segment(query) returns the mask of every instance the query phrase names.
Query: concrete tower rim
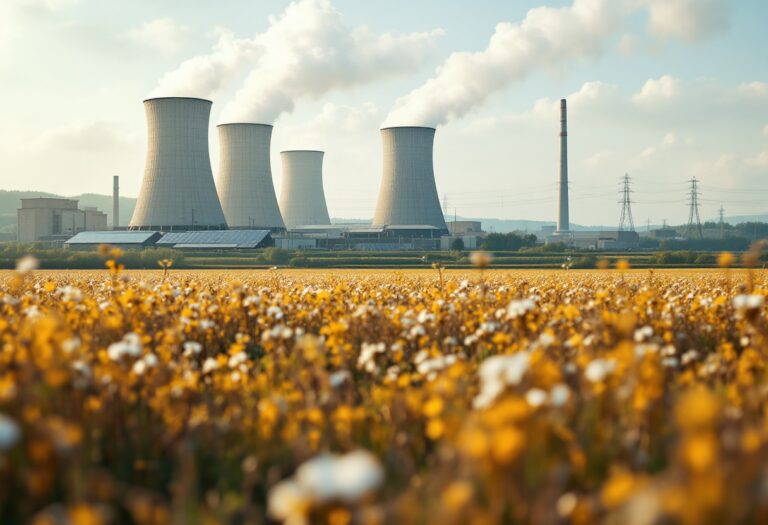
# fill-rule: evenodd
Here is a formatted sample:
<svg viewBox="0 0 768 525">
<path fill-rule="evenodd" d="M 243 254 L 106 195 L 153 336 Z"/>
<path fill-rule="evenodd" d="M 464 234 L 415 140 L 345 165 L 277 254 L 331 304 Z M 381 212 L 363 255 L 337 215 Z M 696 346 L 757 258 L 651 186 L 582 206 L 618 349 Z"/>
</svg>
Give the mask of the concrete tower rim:
<svg viewBox="0 0 768 525">
<path fill-rule="evenodd" d="M 228 123 L 221 123 L 216 125 L 217 128 L 221 127 L 232 126 L 251 126 L 266 127 L 274 129 L 274 125 L 270 124 L 261 123 L 245 122 L 230 122 Z"/>
<path fill-rule="evenodd" d="M 164 96 L 162 97 L 151 97 L 143 100 L 143 104 L 144 103 L 161 100 L 192 100 L 197 101 L 206 102 L 212 105 L 213 101 L 212 100 L 198 97 L 188 97 L 182 96 L 178 97 L 170 96 Z"/>
<path fill-rule="evenodd" d="M 380 131 L 384 131 L 394 129 L 426 129 L 434 131 L 436 131 L 437 127 L 425 126 L 388 126 L 380 128 Z"/>
<path fill-rule="evenodd" d="M 280 153 L 281 155 L 285 153 L 319 153 L 323 154 L 327 153 L 323 150 L 303 149 L 291 149 L 287 150 L 281 150 Z"/>
</svg>

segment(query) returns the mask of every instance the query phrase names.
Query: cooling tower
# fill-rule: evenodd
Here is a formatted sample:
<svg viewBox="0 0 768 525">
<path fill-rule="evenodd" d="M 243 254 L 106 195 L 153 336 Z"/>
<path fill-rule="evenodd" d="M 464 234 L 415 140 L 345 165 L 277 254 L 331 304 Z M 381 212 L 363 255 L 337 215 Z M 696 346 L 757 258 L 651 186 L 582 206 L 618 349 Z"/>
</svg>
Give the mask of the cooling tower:
<svg viewBox="0 0 768 525">
<path fill-rule="evenodd" d="M 381 130 L 383 150 L 383 172 L 377 205 L 373 221 L 374 226 L 415 225 L 431 225 L 447 231 L 445 220 L 441 209 L 435 182 L 433 166 L 433 148 L 435 129 L 426 127 L 390 127 Z"/>
<path fill-rule="evenodd" d="M 129 227 L 135 230 L 174 230 L 225 229 L 227 225 L 216 191 L 209 158 L 208 129 L 212 101 L 193 98 L 156 98 L 144 101 L 148 127 L 148 148 L 144 176 L 136 206 Z"/>
<path fill-rule="evenodd" d="M 226 218 L 230 228 L 280 230 L 286 228 L 278 204 L 273 182 L 270 161 L 270 146 L 272 131 L 272 125 L 243 123 L 233 123 L 218 125 L 220 144 L 220 165 L 217 187 Z"/>
<path fill-rule="evenodd" d="M 569 213 L 568 168 L 567 141 L 567 103 L 565 99 L 561 99 L 561 126 L 560 141 L 561 151 L 560 160 L 559 193 L 558 197 L 559 201 L 557 227 L 557 232 L 566 232 L 570 230 Z"/>
<path fill-rule="evenodd" d="M 281 152 L 282 166 L 282 183 L 280 195 L 280 209 L 287 228 L 310 225 L 327 225 L 331 224 L 324 194 L 322 176 L 322 168 L 324 152 L 320 151 L 299 150 Z"/>
</svg>

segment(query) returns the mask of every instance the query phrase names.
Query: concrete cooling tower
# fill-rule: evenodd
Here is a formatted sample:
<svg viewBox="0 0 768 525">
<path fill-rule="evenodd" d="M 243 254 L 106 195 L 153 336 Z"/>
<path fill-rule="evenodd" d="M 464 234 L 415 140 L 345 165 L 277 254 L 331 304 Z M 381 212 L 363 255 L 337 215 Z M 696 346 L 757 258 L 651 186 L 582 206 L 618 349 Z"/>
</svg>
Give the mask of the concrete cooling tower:
<svg viewBox="0 0 768 525">
<path fill-rule="evenodd" d="M 426 127 L 390 127 L 381 130 L 383 150 L 383 173 L 373 225 L 378 226 L 413 225 L 430 225 L 448 231 L 441 208 L 436 187 L 433 166 L 433 148 L 435 129 Z"/>
<path fill-rule="evenodd" d="M 282 183 L 280 195 L 280 208 L 284 220 L 288 228 L 311 225 L 327 225 L 331 224 L 323 189 L 322 168 L 324 152 L 320 151 L 299 150 L 281 152 L 282 166 Z"/>
<path fill-rule="evenodd" d="M 280 212 L 273 183 L 270 160 L 270 145 L 273 126 L 264 124 L 234 123 L 218 125 L 220 144 L 220 166 L 218 180 L 218 191 L 227 221 L 231 228 L 285 230 L 285 224 Z"/>
<path fill-rule="evenodd" d="M 227 224 L 216 191 L 209 158 L 208 127 L 212 101 L 194 98 L 169 98 L 148 99 L 144 101 L 148 128 L 148 148 L 144 175 L 136 206 L 128 228 L 136 230 L 180 230 L 227 229 Z"/>
</svg>

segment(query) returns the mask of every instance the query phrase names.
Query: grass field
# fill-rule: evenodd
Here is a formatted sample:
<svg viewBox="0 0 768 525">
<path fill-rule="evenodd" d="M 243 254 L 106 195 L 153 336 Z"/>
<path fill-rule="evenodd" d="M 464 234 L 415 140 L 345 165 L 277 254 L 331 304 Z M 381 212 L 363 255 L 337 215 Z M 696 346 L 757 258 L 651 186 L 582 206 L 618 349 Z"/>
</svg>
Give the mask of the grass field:
<svg viewBox="0 0 768 525">
<path fill-rule="evenodd" d="M 0 523 L 71 524 L 328 524 L 663 523 L 768 523 L 768 397 L 765 301 L 768 274 L 761 270 L 527 270 L 216 270 L 124 271 L 114 263 L 109 271 L 36 271 L 30 267 L 0 274 Z"/>
</svg>

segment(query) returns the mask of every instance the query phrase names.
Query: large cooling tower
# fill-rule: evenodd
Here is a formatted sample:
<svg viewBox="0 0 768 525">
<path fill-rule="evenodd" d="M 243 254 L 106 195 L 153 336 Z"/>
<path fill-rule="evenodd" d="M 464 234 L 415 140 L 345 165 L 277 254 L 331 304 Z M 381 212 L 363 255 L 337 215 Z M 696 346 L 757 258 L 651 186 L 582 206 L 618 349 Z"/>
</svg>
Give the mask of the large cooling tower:
<svg viewBox="0 0 768 525">
<path fill-rule="evenodd" d="M 435 129 L 426 127 L 390 127 L 381 130 L 383 150 L 383 174 L 373 224 L 377 226 L 412 225 L 431 225 L 443 230 L 447 230 L 436 187 L 433 166 L 433 148 Z"/>
<path fill-rule="evenodd" d="M 135 210 L 129 225 L 130 229 L 151 230 L 164 230 L 226 229 L 227 225 L 216 191 L 209 158 L 208 129 L 212 101 L 193 98 L 155 98 L 144 101 L 148 127 L 148 148 L 144 176 Z"/>
<path fill-rule="evenodd" d="M 272 131 L 272 125 L 244 123 L 219 124 L 220 152 L 220 164 L 218 180 L 218 190 L 225 216 L 230 228 L 279 230 L 286 228 L 278 205 L 273 182 L 270 161 L 270 146 Z"/>
<path fill-rule="evenodd" d="M 287 228 L 309 225 L 327 225 L 331 224 L 323 189 L 322 168 L 324 152 L 320 151 L 299 150 L 281 152 L 282 166 L 282 183 L 280 197 L 280 209 Z"/>
</svg>

